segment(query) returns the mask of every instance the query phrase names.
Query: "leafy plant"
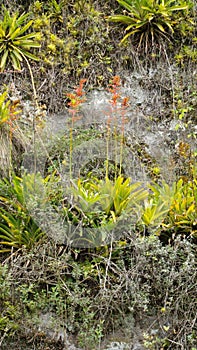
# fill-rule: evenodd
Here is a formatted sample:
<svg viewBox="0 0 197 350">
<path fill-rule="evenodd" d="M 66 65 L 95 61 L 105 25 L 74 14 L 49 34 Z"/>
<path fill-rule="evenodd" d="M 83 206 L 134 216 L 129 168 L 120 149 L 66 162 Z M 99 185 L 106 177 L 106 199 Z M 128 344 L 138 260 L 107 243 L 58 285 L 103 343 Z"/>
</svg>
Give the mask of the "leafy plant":
<svg viewBox="0 0 197 350">
<path fill-rule="evenodd" d="M 145 200 L 143 213 L 141 219 L 143 224 L 145 225 L 149 232 L 154 229 L 156 231 L 154 232 L 159 232 L 158 228 L 159 228 L 167 213 L 169 208 L 165 206 L 167 204 L 160 199 L 156 201 L 152 198 L 147 201 L 146 202 Z"/>
<path fill-rule="evenodd" d="M 72 181 L 72 185 L 71 190 L 72 194 L 74 194 L 74 202 L 77 201 L 77 205 L 85 212 L 92 210 L 94 210 L 95 204 L 98 203 L 101 196 L 99 192 L 97 192 L 94 190 L 94 186 L 92 181 L 83 181 L 80 179 L 78 179 L 76 185 L 74 181 Z"/>
<path fill-rule="evenodd" d="M 70 198 L 63 209 L 66 221 L 73 225 L 74 231 L 78 234 L 77 239 L 79 239 L 76 244 L 82 244 L 82 239 L 87 244 L 95 246 L 103 245 L 107 241 L 108 241 L 113 230 L 115 229 L 117 235 L 122 228 L 126 224 L 124 220 L 131 222 L 131 220 L 137 221 L 136 217 L 140 211 L 139 208 L 141 203 L 148 195 L 148 191 L 142 188 L 140 183 L 131 184 L 130 178 L 125 179 L 121 176 L 113 180 L 93 178 L 83 180 L 79 179 L 76 183 L 73 179 L 69 191 L 71 194 Z"/>
<path fill-rule="evenodd" d="M 176 22 L 173 16 L 173 12 L 179 11 L 186 10 L 188 7 L 186 3 L 182 1 L 166 0 L 117 0 L 120 5 L 125 8 L 128 13 L 123 15 L 121 14 L 109 16 L 109 20 L 115 22 L 119 22 L 127 25 L 126 30 L 127 34 L 123 37 L 122 42 L 126 41 L 130 35 L 136 35 L 138 43 L 139 41 L 138 47 L 145 45 L 146 51 L 148 48 L 148 44 L 158 42 L 160 38 L 168 39 L 174 32 L 173 28 Z"/>
<path fill-rule="evenodd" d="M 10 117 L 9 109 L 10 101 L 6 101 L 7 95 L 7 91 L 4 91 L 4 93 L 0 95 L 0 126 L 8 121 Z"/>
<path fill-rule="evenodd" d="M 176 233 L 180 233 L 197 237 L 197 182 L 196 177 L 195 179 L 188 181 L 185 184 L 183 179 L 179 179 L 176 184 L 174 196 L 169 212 L 169 214 L 166 219 L 166 224 L 163 226 L 166 228 L 172 230 Z"/>
<path fill-rule="evenodd" d="M 16 109 L 16 105 L 12 105 L 10 100 L 7 99 L 8 92 L 6 89 L 0 96 L 0 127 L 6 124 L 7 122 L 7 124 L 11 121 L 19 114 L 19 110 Z"/>
<path fill-rule="evenodd" d="M 55 22 L 61 22 L 62 24 L 63 20 L 62 13 L 64 5 L 65 5 L 65 1 L 59 1 L 59 3 L 55 0 L 50 0 L 49 3 L 48 7 L 49 17 L 50 18 Z"/>
<path fill-rule="evenodd" d="M 40 44 L 36 41 L 37 33 L 33 33 L 25 34 L 32 25 L 33 21 L 31 20 L 25 23 L 29 16 L 29 13 L 24 13 L 19 16 L 17 12 L 15 14 L 11 15 L 9 11 L 4 8 L 4 16 L 2 21 L 0 21 L 0 52 L 1 56 L 0 65 L 0 69 L 2 72 L 5 68 L 8 62 L 10 62 L 15 70 L 21 70 L 21 63 L 24 59 L 28 63 L 28 59 L 39 60 L 34 54 L 30 53 L 30 48 L 39 48 Z"/>
<path fill-rule="evenodd" d="M 163 181 L 161 185 L 157 184 L 150 185 L 149 187 L 151 191 L 149 198 L 145 200 L 144 204 L 144 208 L 142 209 L 142 213 L 141 220 L 148 230 L 155 230 L 155 232 L 159 232 L 158 228 L 159 229 L 167 214 L 174 197 L 174 187 L 170 187 L 167 183 Z"/>
<path fill-rule="evenodd" d="M 14 175 L 13 178 L 12 183 L 5 179 L 0 180 L 0 201 L 2 205 L 0 209 L 0 244 L 5 246 L 7 246 L 0 251 L 4 252 L 9 251 L 13 248 L 20 248 L 24 245 L 29 250 L 44 234 L 28 213 L 25 202 L 25 198 L 23 190 L 22 179 L 21 179 Z"/>
<path fill-rule="evenodd" d="M 19 130 L 18 125 L 16 121 L 20 118 L 20 111 L 18 107 L 20 100 L 11 101 L 8 97 L 8 87 L 0 96 L 0 142 L 1 146 L 0 151 L 0 172 L 6 177 L 12 170 L 16 163 L 15 162 L 19 155 L 17 151 L 16 153 L 17 146 L 24 144 L 21 135 L 17 131 Z"/>
<path fill-rule="evenodd" d="M 125 180 L 123 176 L 120 175 L 113 181 L 106 178 L 105 180 L 101 180 L 93 187 L 102 195 L 99 199 L 101 205 L 103 209 L 107 215 L 111 215 L 116 222 L 116 218 L 122 214 L 125 210 L 129 211 L 132 209 L 137 208 L 140 202 L 146 198 L 149 192 L 141 187 L 141 183 L 138 182 L 131 185 L 131 181 L 130 177 Z"/>
<path fill-rule="evenodd" d="M 144 209 L 142 209 L 141 223 L 149 230 L 147 231 L 154 230 L 155 234 L 161 235 L 161 239 L 171 238 L 173 234 L 183 234 L 187 236 L 197 236 L 197 182 L 195 178 L 186 182 L 182 178 L 175 182 L 171 186 L 164 182 L 160 185 L 156 184 L 149 186 L 152 192 L 149 197 L 144 203 Z"/>
<path fill-rule="evenodd" d="M 20 249 L 23 245 L 28 249 L 32 248 L 35 244 L 35 243 L 39 241 L 42 236 L 43 238 L 43 233 L 30 216 L 26 215 L 23 213 L 19 214 L 15 213 L 15 215 L 8 212 L 8 211 L 1 208 L 0 211 L 0 218 L 2 222 L 0 224 L 0 244 L 11 248 L 4 248 L 0 250 L 1 252 L 5 252 L 9 251 L 13 248 Z"/>
</svg>

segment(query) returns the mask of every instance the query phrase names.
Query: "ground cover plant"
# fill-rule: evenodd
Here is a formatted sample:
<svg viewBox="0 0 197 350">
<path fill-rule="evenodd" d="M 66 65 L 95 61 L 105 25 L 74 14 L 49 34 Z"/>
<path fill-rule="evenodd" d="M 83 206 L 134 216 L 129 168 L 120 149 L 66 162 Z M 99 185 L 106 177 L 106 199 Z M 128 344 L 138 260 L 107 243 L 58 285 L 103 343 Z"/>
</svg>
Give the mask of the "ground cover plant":
<svg viewBox="0 0 197 350">
<path fill-rule="evenodd" d="M 39 60 L 33 60 L 27 55 L 30 71 L 24 57 L 16 54 L 19 61 L 7 60 L 12 51 L 5 51 L 0 57 L 4 71 L 0 76 L 2 83 L 0 101 L 1 170 L 0 187 L 0 310 L 0 348 L 8 350 L 13 348 L 62 349 L 69 346 L 68 341 L 83 349 L 100 349 L 105 346 L 102 339 L 119 328 L 132 345 L 136 325 L 141 328 L 140 342 L 147 349 L 196 349 L 197 334 L 196 289 L 197 196 L 195 130 L 189 128 L 196 116 L 195 85 L 193 74 L 195 59 L 195 18 L 194 3 L 183 5 L 178 2 L 159 2 L 159 20 L 153 16 L 154 26 L 140 22 L 136 32 L 120 46 L 125 28 L 108 21 L 109 16 L 113 16 L 122 10 L 115 1 L 14 1 L 5 0 L 5 18 L 1 13 L 1 25 L 10 27 L 8 37 L 18 35 L 21 40 L 12 44 L 20 45 L 23 40 L 36 39 L 41 43 L 27 47 Z M 148 68 L 149 76 L 142 78 L 141 84 L 151 90 L 157 86 L 159 96 L 166 100 L 162 113 L 149 111 L 146 116 L 153 122 L 164 119 L 171 119 L 174 126 L 170 132 L 175 136 L 169 147 L 174 147 L 173 162 L 173 177 L 164 178 L 159 163 L 150 154 L 145 144 L 126 132 L 128 108 L 134 107 L 127 97 L 121 95 L 121 87 L 125 78 L 116 74 L 119 69 L 124 77 L 124 69 L 132 69 L 137 67 L 141 72 Z M 110 95 L 105 122 L 83 127 L 76 124 L 84 118 L 80 109 L 86 98 L 86 92 L 93 86 L 106 87 Z M 57 110 L 62 106 L 68 110 L 68 130 L 47 147 L 41 137 L 44 123 L 39 108 L 44 105 L 47 112 Z M 140 44 L 146 48 L 146 39 L 156 46 L 158 36 L 167 36 L 174 45 L 162 42 L 164 50 L 149 52 L 143 58 L 143 50 L 136 50 L 135 38 L 141 38 Z M 146 181 L 133 181 L 128 169 L 132 154 L 140 161 L 147 174 Z M 169 69 L 170 73 L 158 79 L 156 73 L 151 81 L 151 71 L 158 62 Z M 93 157 L 79 158 L 93 145 L 102 151 Z M 31 173 L 21 163 L 23 153 L 32 164 Z M 25 100 L 31 97 L 33 107 L 24 116 Z M 165 3 L 166 23 L 161 22 L 161 6 Z M 143 17 L 152 12 L 151 5 L 143 9 Z M 28 24 L 17 22 L 23 12 Z M 186 129 L 187 138 L 183 138 L 182 128 Z M 4 35 L 2 50 L 7 48 Z M 22 72 L 14 71 L 21 64 Z M 183 75 L 188 65 L 189 75 Z M 14 11 L 17 3 L 19 14 Z M 35 88 L 34 99 L 31 93 Z M 40 36 L 34 36 L 38 30 Z"/>
</svg>

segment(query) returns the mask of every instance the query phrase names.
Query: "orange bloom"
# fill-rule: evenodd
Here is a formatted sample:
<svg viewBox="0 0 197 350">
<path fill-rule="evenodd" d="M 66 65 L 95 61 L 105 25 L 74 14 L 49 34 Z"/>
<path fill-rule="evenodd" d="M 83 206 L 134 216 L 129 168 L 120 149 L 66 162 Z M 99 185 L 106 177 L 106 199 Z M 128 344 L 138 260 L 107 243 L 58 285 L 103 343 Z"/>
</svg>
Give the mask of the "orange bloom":
<svg viewBox="0 0 197 350">
<path fill-rule="evenodd" d="M 112 86 L 116 86 L 117 87 L 121 85 L 120 76 L 114 76 L 113 80 L 112 81 Z"/>
<path fill-rule="evenodd" d="M 76 95 L 80 97 L 81 96 L 85 94 L 83 91 L 83 86 L 86 81 L 86 79 L 81 79 L 79 83 L 79 86 L 75 88 L 75 91 Z"/>
<path fill-rule="evenodd" d="M 129 97 L 125 97 L 122 102 L 122 107 L 128 107 L 129 103 L 128 105 Z"/>
<path fill-rule="evenodd" d="M 116 105 L 117 103 L 118 98 L 120 98 L 120 95 L 116 93 L 115 92 L 112 96 L 112 100 L 111 101 L 112 105 Z"/>
</svg>

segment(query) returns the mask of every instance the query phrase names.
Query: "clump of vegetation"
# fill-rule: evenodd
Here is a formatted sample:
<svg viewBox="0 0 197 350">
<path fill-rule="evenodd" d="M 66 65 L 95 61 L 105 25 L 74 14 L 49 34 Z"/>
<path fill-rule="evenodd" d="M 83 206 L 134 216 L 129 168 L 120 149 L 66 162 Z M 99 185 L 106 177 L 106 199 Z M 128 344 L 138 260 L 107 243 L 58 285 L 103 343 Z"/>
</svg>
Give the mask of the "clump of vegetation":
<svg viewBox="0 0 197 350">
<path fill-rule="evenodd" d="M 28 250 L 38 242 L 44 234 L 42 231 L 28 213 L 28 209 L 26 205 L 26 201 L 24 187 L 22 181 L 26 182 L 24 176 L 23 180 L 18 177 L 13 175 L 11 182 L 8 179 L 0 180 L 0 201 L 1 205 L 0 210 L 0 243 L 4 248 L 1 249 L 1 253 L 2 252 L 12 251 L 14 247 L 14 249 L 20 249 L 25 246 Z"/>
<path fill-rule="evenodd" d="M 123 37 L 122 42 L 124 42 L 128 37 L 132 35 L 138 43 L 138 49 L 145 49 L 145 52 L 148 52 L 148 46 L 153 46 L 158 45 L 161 40 L 166 40 L 172 39 L 172 35 L 174 31 L 173 27 L 175 27 L 178 21 L 182 21 L 182 18 L 177 16 L 175 21 L 174 12 L 181 11 L 184 17 L 184 11 L 188 9 L 188 5 L 182 1 L 170 1 L 162 0 L 164 1 L 156 0 L 134 0 L 136 1 L 128 0 L 124 1 L 120 0 L 117 0 L 120 5 L 125 8 L 127 14 L 115 15 L 109 17 L 109 20 L 115 22 L 119 22 L 127 25 L 126 30 L 127 34 Z"/>
<path fill-rule="evenodd" d="M 194 15 L 194 3 L 186 4 L 180 1 L 117 1 L 127 10 L 124 15 L 116 15 L 118 10 L 116 1 L 34 1 L 7 1 L 0 23 L 0 57 L 3 85 L 0 97 L 0 135 L 4 151 L 3 157 L 7 154 L 7 171 L 3 171 L 0 180 L 0 306 L 1 310 L 0 327 L 0 348 L 5 349 L 15 348 L 19 340 L 38 348 L 58 346 L 64 348 L 70 335 L 76 344 L 85 349 L 101 348 L 103 338 L 115 329 L 127 329 L 133 335 L 135 319 L 143 329 L 146 319 L 148 326 L 143 335 L 143 345 L 148 349 L 195 349 L 197 336 L 196 319 L 196 280 L 197 204 L 196 151 L 188 143 L 197 136 L 189 132 L 189 126 L 195 115 L 196 108 L 194 83 L 189 85 L 174 75 L 171 63 L 185 69 L 185 62 L 195 63 L 195 36 L 192 27 Z M 170 117 L 175 119 L 175 133 L 183 126 L 187 130 L 188 141 L 178 138 L 173 156 L 174 172 L 173 179 L 164 180 L 159 165 L 149 154 L 145 144 L 139 143 L 125 132 L 127 120 L 128 97 L 121 97 L 121 79 L 113 72 L 130 68 L 153 68 L 157 61 L 170 67 L 171 87 L 160 80 L 148 85 L 149 90 L 156 83 L 169 103 Z M 19 128 L 19 101 L 22 109 L 22 101 L 10 98 L 10 91 L 4 86 L 10 84 L 10 78 L 25 97 L 30 97 L 33 86 L 34 103 L 46 103 L 47 110 L 59 110 L 60 105 L 68 109 L 70 116 L 67 133 L 57 140 L 48 150 L 36 148 L 36 137 L 40 137 L 41 125 L 36 125 L 36 111 L 32 108 L 32 129 L 28 131 L 26 136 L 33 145 L 31 162 L 33 173 L 29 173 L 15 159 L 15 135 Z M 86 128 L 78 127 L 76 123 L 81 117 L 79 109 L 85 98 L 84 87 L 106 86 L 111 78 L 108 90 L 111 94 L 105 123 L 90 125 Z M 128 160 L 132 154 L 139 159 L 147 173 L 146 181 L 134 181 L 128 172 Z M 127 32 L 123 39 L 123 47 L 118 46 L 123 35 L 117 26 L 107 20 L 112 19 L 127 24 Z M 102 152 L 86 157 L 89 148 L 93 146 Z M 37 163 L 42 163 L 43 152 L 47 158 L 46 164 L 41 164 L 42 174 L 37 172 Z M 28 86 L 29 73 L 32 86 L 25 92 L 23 86 Z M 144 49 L 148 53 L 151 45 L 151 55 L 144 56 Z M 133 52 L 137 40 L 139 51 Z M 132 45 L 126 39 L 130 36 Z M 16 2 L 19 12 L 15 12 Z"/>
<path fill-rule="evenodd" d="M 8 348 L 14 338 L 18 336 L 24 337 L 31 344 L 34 340 L 39 344 L 58 334 L 64 334 L 62 346 L 66 343 L 67 334 L 75 335 L 76 343 L 83 348 L 91 349 L 96 346 L 98 347 L 105 332 L 121 326 L 128 327 L 132 330 L 132 320 L 137 314 L 139 324 L 143 323 L 146 318 L 149 323 L 149 333 L 144 336 L 144 344 L 150 346 L 151 342 L 158 345 L 162 343 L 178 347 L 181 343 L 184 347 L 195 346 L 196 328 L 194 321 L 196 316 L 195 297 L 196 284 L 195 251 L 194 246 L 185 239 L 176 238 L 173 246 L 168 245 L 164 247 L 156 236 L 144 237 L 131 237 L 132 232 L 127 232 L 126 241 L 119 240 L 110 247 L 105 247 L 87 251 L 76 249 L 69 250 L 65 247 L 57 246 L 50 242 L 37 246 L 28 253 L 24 251 L 12 257 L 12 267 L 8 258 L 6 265 L 6 273 L 1 277 L 4 281 L 3 286 L 9 285 L 6 298 L 2 293 L 0 297 L 10 303 L 10 307 L 15 308 L 20 305 L 20 318 L 17 312 L 13 313 L 9 322 L 17 326 L 14 330 L 7 327 L 1 329 L 2 348 Z M 4 303 L 2 309 L 4 316 L 8 311 L 8 304 Z M 154 316 L 155 323 L 150 324 L 149 315 Z M 35 330 L 39 327 L 42 337 Z"/>
</svg>

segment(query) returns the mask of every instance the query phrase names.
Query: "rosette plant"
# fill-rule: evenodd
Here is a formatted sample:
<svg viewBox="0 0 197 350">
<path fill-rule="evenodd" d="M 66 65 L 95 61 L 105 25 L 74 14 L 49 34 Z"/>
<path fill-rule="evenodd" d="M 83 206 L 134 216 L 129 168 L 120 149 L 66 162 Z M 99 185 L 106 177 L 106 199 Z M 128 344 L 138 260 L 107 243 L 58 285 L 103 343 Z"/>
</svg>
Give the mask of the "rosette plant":
<svg viewBox="0 0 197 350">
<path fill-rule="evenodd" d="M 158 42 L 162 38 L 168 39 L 174 32 L 174 27 L 180 19 L 180 17 L 175 20 L 174 16 L 174 12 L 186 10 L 188 7 L 187 3 L 180 0 L 117 0 L 120 5 L 125 9 L 123 14 L 116 14 L 108 17 L 110 21 L 123 23 L 127 26 L 125 30 L 126 32 L 121 42 L 125 42 L 128 37 L 134 34 L 139 43 L 137 47 L 141 47 L 144 43 L 147 49 L 148 44 Z"/>
<path fill-rule="evenodd" d="M 4 16 L 0 23 L 0 71 L 3 71 L 10 62 L 12 66 L 15 70 L 20 70 L 22 61 L 25 60 L 28 65 L 28 59 L 39 60 L 36 56 L 30 52 L 30 49 L 35 48 L 39 48 L 40 44 L 36 41 L 38 33 L 26 33 L 30 28 L 33 22 L 32 20 L 28 21 L 29 13 L 23 13 L 22 15 L 18 15 L 18 13 L 11 15 L 9 11 L 4 8 Z"/>
</svg>

